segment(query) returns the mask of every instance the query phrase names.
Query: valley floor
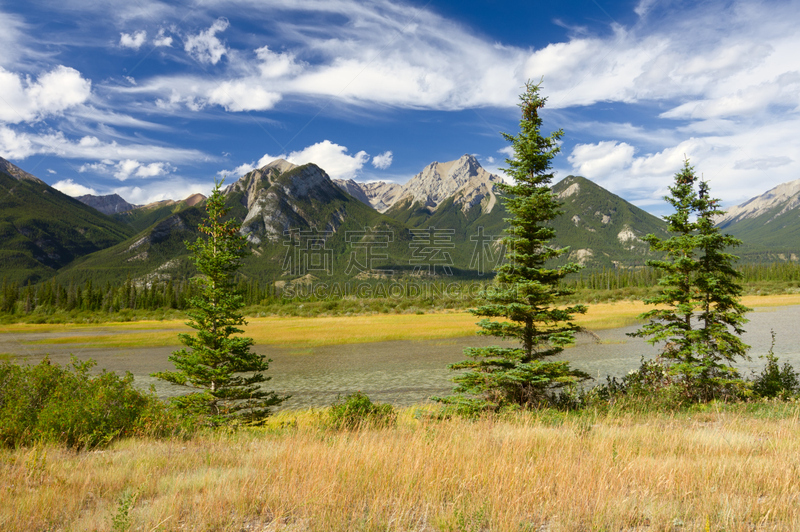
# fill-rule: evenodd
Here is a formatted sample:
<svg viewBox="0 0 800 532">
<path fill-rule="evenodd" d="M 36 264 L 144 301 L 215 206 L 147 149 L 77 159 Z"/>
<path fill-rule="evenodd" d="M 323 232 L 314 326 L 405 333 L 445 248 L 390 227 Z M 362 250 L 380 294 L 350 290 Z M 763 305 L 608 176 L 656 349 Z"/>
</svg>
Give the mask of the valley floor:
<svg viewBox="0 0 800 532">
<path fill-rule="evenodd" d="M 800 407 L 795 403 L 753 403 L 736 405 L 708 404 L 693 411 L 669 414 L 628 411 L 565 413 L 546 411 L 478 421 L 427 419 L 420 409 L 404 409 L 395 428 L 348 431 L 325 429 L 320 411 L 284 412 L 272 417 L 268 427 L 229 434 L 216 433 L 166 441 L 126 440 L 101 451 L 76 453 L 57 446 L 0 451 L 0 529 L 11 531 L 48 530 L 143 530 L 352 531 L 371 530 L 457 531 L 714 530 L 800 530 Z"/>
<path fill-rule="evenodd" d="M 475 334 L 478 318 L 465 311 L 446 311 L 423 314 L 375 314 L 344 316 L 291 317 L 249 317 L 245 332 L 258 344 L 304 347 L 378 342 L 398 340 L 422 340 L 456 338 Z M 74 345 L 85 347 L 108 347 L 113 348 L 160 347 L 177 345 L 177 333 L 191 331 L 184 323 L 185 318 L 154 321 L 46 324 L 22 323 L 0 325 L 0 334 L 25 334 L 40 333 L 44 336 L 38 341 L 43 344 Z M 615 302 L 588 303 L 588 313 L 576 316 L 575 322 L 591 331 L 623 327 L 637 323 L 637 316 L 653 308 L 640 301 L 623 300 Z M 752 308 L 800 305 L 800 294 L 753 295 L 742 297 L 742 303 Z"/>
</svg>

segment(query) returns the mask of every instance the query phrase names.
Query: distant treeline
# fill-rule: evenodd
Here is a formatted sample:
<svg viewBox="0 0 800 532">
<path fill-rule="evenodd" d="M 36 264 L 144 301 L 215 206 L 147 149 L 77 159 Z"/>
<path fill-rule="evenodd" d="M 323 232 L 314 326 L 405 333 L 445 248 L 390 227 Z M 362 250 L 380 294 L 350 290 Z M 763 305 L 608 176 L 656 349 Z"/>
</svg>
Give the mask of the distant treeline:
<svg viewBox="0 0 800 532">
<path fill-rule="evenodd" d="M 197 289 L 195 285 L 187 280 L 169 280 L 144 284 L 129 279 L 118 285 L 108 283 L 97 287 L 91 282 L 62 284 L 54 280 L 36 284 L 20 285 L 3 279 L 0 289 L 0 314 L 20 314 L 81 311 L 113 314 L 125 310 L 153 311 L 167 309 L 186 310 Z M 351 280 L 335 282 L 319 280 L 311 284 L 288 284 L 280 288 L 271 283 L 241 278 L 236 286 L 246 306 L 264 306 L 282 303 L 314 302 L 345 299 L 366 300 L 401 299 L 458 301 L 467 306 L 472 305 L 488 281 L 462 280 L 440 277 L 396 280 L 392 279 Z M 564 285 L 579 290 L 612 290 L 653 287 L 658 283 L 659 273 L 650 267 L 635 268 L 605 268 L 593 271 L 584 270 L 565 279 Z M 739 267 L 745 285 L 769 282 L 800 285 L 800 264 L 792 262 L 767 264 L 746 264 Z"/>
<path fill-rule="evenodd" d="M 639 287 L 644 288 L 654 286 L 659 282 L 660 272 L 652 268 L 643 267 L 641 268 L 605 268 L 593 271 L 582 271 L 566 279 L 565 284 L 575 289 L 608 290 Z M 739 266 L 738 270 L 742 275 L 742 283 L 751 284 L 767 281 L 789 283 L 800 282 L 800 263 L 790 262 L 777 262 L 769 264 L 747 264 Z"/>
<path fill-rule="evenodd" d="M 127 309 L 136 310 L 176 309 L 181 310 L 187 309 L 189 299 L 194 296 L 197 289 L 194 284 L 185 280 L 180 280 L 142 284 L 127 280 L 121 285 L 114 285 L 107 283 L 103 286 L 95 286 L 90 279 L 83 284 L 70 283 L 65 285 L 52 280 L 34 285 L 20 286 L 16 283 L 9 283 L 4 279 L 0 288 L 0 313 L 27 313 L 50 310 L 103 312 L 112 313 Z M 242 280 L 237 288 L 240 293 L 244 295 L 248 304 L 260 301 L 269 295 L 265 290 L 261 290 L 257 283 L 248 283 Z"/>
<path fill-rule="evenodd" d="M 111 314 L 123 311 L 151 311 L 168 309 L 185 310 L 190 306 L 190 299 L 197 293 L 197 286 L 188 280 L 162 281 L 145 284 L 128 280 L 117 286 L 107 283 L 101 288 L 91 282 L 62 284 L 54 280 L 36 284 L 21 285 L 3 280 L 0 289 L 0 314 L 13 314 L 22 315 L 34 313 L 47 314 L 59 311 L 72 312 L 98 312 Z M 392 279 L 378 279 L 342 281 L 318 280 L 312 283 L 287 283 L 279 287 L 273 282 L 266 283 L 242 278 L 238 282 L 236 288 L 246 306 L 268 306 L 278 304 L 303 304 L 345 299 L 352 300 L 406 300 L 427 301 L 426 307 L 431 307 L 436 302 L 448 302 L 448 307 L 471 305 L 487 282 L 426 278 L 396 280 Z"/>
</svg>

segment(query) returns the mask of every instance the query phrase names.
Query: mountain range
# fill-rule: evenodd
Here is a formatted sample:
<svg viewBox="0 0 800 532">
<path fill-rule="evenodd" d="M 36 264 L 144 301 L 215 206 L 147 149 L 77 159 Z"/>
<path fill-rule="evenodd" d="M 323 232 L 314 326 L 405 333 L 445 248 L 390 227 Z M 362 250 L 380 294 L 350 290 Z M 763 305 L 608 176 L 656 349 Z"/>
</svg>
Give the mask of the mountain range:
<svg viewBox="0 0 800 532">
<path fill-rule="evenodd" d="M 131 237 L 135 231 L 77 200 L 49 186 L 43 181 L 20 169 L 0 157 L 0 264 L 1 276 L 19 282 L 36 282 L 53 276 L 61 269 L 78 259 L 114 245 Z"/>
<path fill-rule="evenodd" d="M 382 182 L 359 183 L 353 180 L 332 180 L 324 170 L 313 164 L 299 166 L 279 159 L 244 175 L 224 190 L 230 215 L 240 221 L 252 253 L 243 263 L 242 274 L 260 281 L 292 282 L 298 279 L 360 279 L 391 275 L 450 275 L 474 277 L 488 275 L 503 257 L 499 242 L 508 218 L 498 186 L 502 178 L 483 169 L 473 156 L 465 155 L 450 162 L 432 162 L 404 185 Z M 196 194 L 180 202 L 166 201 L 143 206 L 130 204 L 117 195 L 70 198 L 8 162 L 0 158 L 0 260 L 5 278 L 19 282 L 36 282 L 53 276 L 63 281 L 118 282 L 127 278 L 147 281 L 190 276 L 193 269 L 184 242 L 197 238 L 205 197 Z M 665 223 L 581 176 L 567 176 L 551 188 L 562 203 L 563 214 L 552 222 L 557 234 L 553 245 L 570 248 L 567 258 L 591 268 L 640 267 L 652 255 L 642 238 L 649 233 L 667 236 Z M 741 248 L 748 256 L 792 259 L 800 253 L 792 247 L 800 228 L 800 181 L 788 183 L 729 211 L 718 226 L 748 242 L 753 239 L 759 243 Z"/>
<path fill-rule="evenodd" d="M 725 232 L 731 234 L 744 242 L 741 251 L 737 253 L 747 259 L 764 261 L 787 260 L 797 261 L 800 254 L 800 179 L 782 184 L 729 210 L 717 220 L 717 226 Z"/>
</svg>

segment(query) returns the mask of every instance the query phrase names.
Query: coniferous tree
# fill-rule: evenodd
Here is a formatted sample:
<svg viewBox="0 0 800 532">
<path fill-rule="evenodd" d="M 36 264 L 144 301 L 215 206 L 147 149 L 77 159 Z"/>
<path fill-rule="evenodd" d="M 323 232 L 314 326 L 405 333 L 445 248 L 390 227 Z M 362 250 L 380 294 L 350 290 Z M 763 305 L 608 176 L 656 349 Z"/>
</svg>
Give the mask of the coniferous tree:
<svg viewBox="0 0 800 532">
<path fill-rule="evenodd" d="M 528 81 L 525 92 L 520 96 L 521 117 L 519 135 L 502 134 L 514 149 L 514 156 L 505 161 L 510 168 L 503 170 L 516 181 L 513 185 L 499 184 L 507 211 L 511 214 L 503 241 L 507 258 L 497 271 L 494 283 L 482 294 L 483 304 L 470 312 L 481 317 L 479 334 L 520 341 L 520 347 L 500 347 L 466 348 L 465 353 L 471 359 L 449 366 L 454 370 L 467 370 L 454 378 L 456 395 L 438 400 L 470 410 L 495 409 L 508 405 L 534 407 L 551 402 L 559 389 L 589 378 L 584 372 L 571 368 L 568 362 L 546 360 L 562 351 L 564 346 L 572 342 L 577 326 L 570 321 L 575 313 L 586 312 L 582 305 L 558 309 L 555 305 L 558 298 L 572 292 L 559 286 L 559 282 L 567 275 L 579 270 L 581 266 L 571 263 L 558 267 L 550 267 L 547 263 L 567 253 L 568 249 L 549 246 L 556 233 L 549 222 L 562 213 L 559 202 L 549 186 L 552 179 L 551 162 L 559 151 L 558 141 L 564 133 L 559 129 L 545 138 L 540 131 L 542 120 L 539 114 L 547 99 L 539 96 L 539 85 Z"/>
<path fill-rule="evenodd" d="M 187 244 L 200 275 L 194 279 L 199 293 L 188 301 L 193 308 L 187 312 L 191 319 L 187 324 L 196 330 L 196 334 L 180 334 L 179 338 L 186 347 L 169 356 L 178 371 L 156 373 L 156 377 L 196 391 L 173 399 L 178 408 L 190 413 L 209 416 L 216 423 L 228 421 L 236 418 L 251 421 L 259 421 L 270 414 L 270 407 L 280 404 L 286 398 L 262 389 L 261 385 L 271 379 L 263 374 L 269 367 L 270 360 L 252 351 L 253 339 L 239 335 L 244 331 L 238 327 L 247 323 L 240 311 L 243 305 L 242 297 L 235 289 L 234 276 L 247 252 L 245 239 L 239 233 L 240 224 L 233 219 L 223 220 L 227 212 L 220 189 L 222 182 L 216 182 L 213 192 L 206 202 L 207 217 L 199 227 L 200 231 L 208 236 Z"/>
<path fill-rule="evenodd" d="M 675 185 L 669 188 L 671 195 L 665 198 L 675 209 L 675 213 L 664 217 L 673 236 L 665 240 L 651 234 L 644 238 L 654 250 L 666 253 L 665 259 L 648 261 L 648 265 L 665 273 L 659 280 L 660 294 L 644 302 L 665 307 L 642 314 L 639 318 L 651 320 L 632 336 L 649 337 L 648 343 L 664 342 L 662 356 L 671 363 L 670 373 L 678 377 L 691 399 L 710 400 L 737 382 L 740 374 L 732 365 L 737 359 L 747 359 L 748 346 L 740 339 L 749 309 L 740 303 L 742 288 L 739 282 L 741 275 L 732 265 L 739 258 L 725 250 L 742 244 L 738 239 L 721 233 L 714 223 L 715 217 L 725 213 L 719 209 L 719 200 L 711 198 L 707 182 L 698 180 L 693 168 L 686 159 L 683 169 L 675 175 Z"/>
</svg>

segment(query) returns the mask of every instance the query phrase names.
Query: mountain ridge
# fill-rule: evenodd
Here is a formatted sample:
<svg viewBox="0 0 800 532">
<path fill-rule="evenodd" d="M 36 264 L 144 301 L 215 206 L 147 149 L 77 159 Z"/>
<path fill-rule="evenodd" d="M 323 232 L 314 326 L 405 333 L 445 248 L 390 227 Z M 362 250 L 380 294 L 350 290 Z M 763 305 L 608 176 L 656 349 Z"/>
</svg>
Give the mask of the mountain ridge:
<svg viewBox="0 0 800 532">
<path fill-rule="evenodd" d="M 130 228 L 50 186 L 4 159 L 0 163 L 0 270 L 3 276 L 18 282 L 36 282 L 51 277 L 59 270 L 82 256 L 110 247 L 128 238 L 133 232 Z"/>
</svg>

